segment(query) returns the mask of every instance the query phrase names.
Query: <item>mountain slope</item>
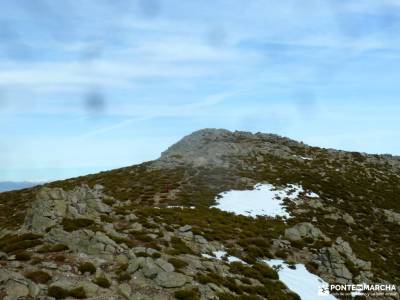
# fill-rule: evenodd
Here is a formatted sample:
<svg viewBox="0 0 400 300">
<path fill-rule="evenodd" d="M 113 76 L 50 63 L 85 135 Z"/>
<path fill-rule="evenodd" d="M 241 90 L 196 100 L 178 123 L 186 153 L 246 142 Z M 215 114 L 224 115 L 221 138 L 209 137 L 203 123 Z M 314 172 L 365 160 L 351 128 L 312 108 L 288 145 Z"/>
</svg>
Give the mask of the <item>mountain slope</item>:
<svg viewBox="0 0 400 300">
<path fill-rule="evenodd" d="M 59 281 L 71 271 L 78 280 L 81 273 L 76 269 L 83 260 L 76 257 L 77 253 L 85 253 L 98 270 L 92 277 L 93 282 L 109 274 L 110 288 L 103 289 L 109 294 L 155 296 L 183 299 L 237 297 L 241 299 L 297 299 L 277 278 L 277 273 L 259 261 L 266 258 L 283 258 L 294 263 L 303 263 L 311 271 L 330 283 L 389 282 L 399 285 L 400 260 L 398 253 L 400 246 L 400 158 L 387 155 L 371 155 L 311 147 L 277 135 L 210 129 L 204 129 L 189 135 L 165 151 L 158 160 L 134 166 L 48 184 L 30 189 L 0 194 L 0 238 L 0 251 L 6 252 L 8 257 L 22 252 L 29 257 L 23 268 L 31 267 L 35 258 L 42 269 L 56 258 L 39 252 L 40 246 L 63 245 L 67 250 L 62 250 L 66 263 L 56 263 L 73 268 L 65 274 L 53 274 L 48 283 L 50 291 L 41 289 L 40 293 L 51 293 L 51 286 L 60 287 Z M 283 200 L 291 217 L 287 220 L 277 217 L 264 217 L 252 218 L 240 216 L 213 208 L 220 193 L 230 190 L 252 189 L 257 183 L 269 183 L 280 189 L 295 184 L 304 189 L 293 201 Z M 229 263 L 200 255 L 221 250 L 248 263 Z M 83 289 L 88 296 L 90 288 L 69 284 L 63 286 L 64 290 Z M 157 258 L 170 272 L 157 272 Z M 131 276 L 140 278 L 142 286 L 136 286 Z M 317 193 L 319 199 L 309 199 L 308 192 Z M 100 240 L 109 242 L 102 249 L 98 250 Z M 20 246 L 9 248 L 10 240 Z M 175 262 L 173 271 L 166 263 Z M 107 262 L 95 264 L 99 257 Z M 34 232 L 34 237 L 20 235 Z M 13 271 L 11 264 L 5 263 L 6 267 Z M 75 240 L 86 241 L 76 245 Z"/>
<path fill-rule="evenodd" d="M 32 187 L 38 184 L 39 183 L 27 182 L 18 182 L 6 181 L 4 182 L 0 182 L 0 192 L 10 191 L 15 190 L 23 189 Z"/>
</svg>

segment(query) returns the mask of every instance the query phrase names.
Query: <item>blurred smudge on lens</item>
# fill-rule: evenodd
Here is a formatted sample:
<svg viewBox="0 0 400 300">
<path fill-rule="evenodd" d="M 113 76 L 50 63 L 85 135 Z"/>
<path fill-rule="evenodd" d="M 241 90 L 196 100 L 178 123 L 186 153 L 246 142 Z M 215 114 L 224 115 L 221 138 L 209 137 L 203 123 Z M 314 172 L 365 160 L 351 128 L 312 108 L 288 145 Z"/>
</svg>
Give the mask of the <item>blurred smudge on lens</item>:
<svg viewBox="0 0 400 300">
<path fill-rule="evenodd" d="M 211 46 L 215 47 L 219 47 L 223 46 L 226 42 L 227 33 L 226 33 L 225 29 L 221 26 L 217 26 L 209 29 L 206 34 L 206 42 Z"/>
<path fill-rule="evenodd" d="M 91 114 L 100 114 L 104 112 L 106 107 L 106 102 L 105 97 L 102 92 L 96 91 L 92 91 L 85 96 L 84 101 L 84 107 L 87 112 Z"/>
<path fill-rule="evenodd" d="M 160 14 L 161 6 L 159 0 L 139 0 L 139 8 L 141 13 L 146 17 L 151 18 L 155 17 Z"/>
<path fill-rule="evenodd" d="M 305 90 L 299 90 L 295 91 L 293 96 L 295 100 L 295 105 L 297 110 L 301 117 L 302 117 L 306 119 L 310 118 L 314 118 L 317 115 L 318 107 L 316 96 L 314 92 L 308 89 L 303 89 Z"/>
</svg>

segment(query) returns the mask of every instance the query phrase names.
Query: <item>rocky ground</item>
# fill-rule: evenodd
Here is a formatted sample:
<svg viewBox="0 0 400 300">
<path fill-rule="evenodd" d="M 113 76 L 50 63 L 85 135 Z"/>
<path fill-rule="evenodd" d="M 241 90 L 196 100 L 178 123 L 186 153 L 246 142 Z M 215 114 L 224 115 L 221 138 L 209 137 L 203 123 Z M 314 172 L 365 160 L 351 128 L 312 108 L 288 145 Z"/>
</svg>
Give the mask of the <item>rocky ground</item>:
<svg viewBox="0 0 400 300">
<path fill-rule="evenodd" d="M 0 299 L 60 299 L 64 298 L 117 299 L 300 299 L 279 280 L 278 272 L 261 261 L 267 258 L 281 258 L 291 263 L 303 263 L 310 271 L 331 283 L 391 283 L 399 285 L 400 259 L 397 252 L 400 247 L 400 161 L 398 157 L 361 154 L 315 148 L 278 136 L 219 130 L 202 130 L 187 137 L 167 150 L 159 160 L 121 169 L 53 183 L 31 189 L 0 194 Z M 281 186 L 300 183 L 305 189 L 294 202 L 286 200 L 286 206 L 291 215 L 289 219 L 266 217 L 251 218 L 221 211 L 211 207 L 220 192 L 232 189 L 249 189 L 261 181 Z M 306 195 L 310 191 L 318 193 L 320 199 L 312 199 Z"/>
</svg>

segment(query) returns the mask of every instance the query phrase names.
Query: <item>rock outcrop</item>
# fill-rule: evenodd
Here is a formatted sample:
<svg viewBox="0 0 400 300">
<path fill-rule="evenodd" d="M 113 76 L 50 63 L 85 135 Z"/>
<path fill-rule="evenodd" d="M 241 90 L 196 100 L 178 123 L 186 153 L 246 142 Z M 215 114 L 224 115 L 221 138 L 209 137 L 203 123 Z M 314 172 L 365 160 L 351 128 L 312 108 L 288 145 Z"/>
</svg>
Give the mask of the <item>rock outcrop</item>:
<svg viewBox="0 0 400 300">
<path fill-rule="evenodd" d="M 86 185 L 82 185 L 69 192 L 66 192 L 59 188 L 43 188 L 37 193 L 36 198 L 28 212 L 25 221 L 24 228 L 27 230 L 38 233 L 44 233 L 48 229 L 61 222 L 63 218 L 68 218 L 77 219 L 82 218 L 94 220 L 98 219 L 101 213 L 111 213 L 111 208 L 102 201 L 108 197 L 102 193 L 103 186 L 98 185 L 91 189 Z"/>
<path fill-rule="evenodd" d="M 329 241 L 329 238 L 328 238 L 317 228 L 312 224 L 307 222 L 303 222 L 285 230 L 285 236 L 288 240 L 293 241 L 299 241 L 306 238 L 309 238 L 313 240 L 322 239 L 328 241 Z"/>
<path fill-rule="evenodd" d="M 176 166 L 183 163 L 192 165 L 196 167 L 206 166 L 230 168 L 230 163 L 224 158 L 228 157 L 247 156 L 257 154 L 260 162 L 263 161 L 262 154 L 269 153 L 275 155 L 292 159 L 296 159 L 288 146 L 283 144 L 283 140 L 287 144 L 293 144 L 302 145 L 292 140 L 281 137 L 277 135 L 260 133 L 254 134 L 249 132 L 237 131 L 233 132 L 223 129 L 204 129 L 195 132 L 185 137 L 162 153 L 161 158 L 153 163 L 156 168 Z"/>
<path fill-rule="evenodd" d="M 383 211 L 388 221 L 396 224 L 400 225 L 400 213 L 397 213 L 391 210 L 384 209 Z"/>
<path fill-rule="evenodd" d="M 314 260 L 319 266 L 319 270 L 327 281 L 345 284 L 355 282 L 370 283 L 372 278 L 371 267 L 371 263 L 360 259 L 355 256 L 352 249 L 349 244 L 340 237 L 338 237 L 333 247 L 325 247 L 320 250 L 318 254 L 314 256 Z M 352 272 L 357 272 L 357 274 L 352 274 Z M 348 268 L 351 267 L 351 272 Z"/>
</svg>

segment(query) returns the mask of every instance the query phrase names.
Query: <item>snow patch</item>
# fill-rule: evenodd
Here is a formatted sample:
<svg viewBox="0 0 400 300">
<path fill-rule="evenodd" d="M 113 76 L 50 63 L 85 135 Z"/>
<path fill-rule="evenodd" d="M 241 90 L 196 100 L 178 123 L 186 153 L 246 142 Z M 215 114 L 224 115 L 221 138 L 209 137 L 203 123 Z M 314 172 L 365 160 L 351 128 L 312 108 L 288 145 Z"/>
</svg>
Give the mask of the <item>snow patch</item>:
<svg viewBox="0 0 400 300">
<path fill-rule="evenodd" d="M 239 258 L 234 256 L 231 256 L 227 255 L 227 252 L 222 250 L 217 250 L 219 251 L 214 251 L 213 254 L 215 256 L 212 256 L 208 254 L 200 254 L 204 257 L 210 259 L 217 259 L 222 260 L 225 256 L 227 259 L 228 263 L 239 262 L 244 264 L 248 264 Z"/>
<path fill-rule="evenodd" d="M 319 195 L 313 192 L 309 192 L 305 195 L 308 197 L 313 198 L 319 198 Z"/>
<path fill-rule="evenodd" d="M 335 300 L 336 298 L 332 295 L 324 293 L 322 289 L 325 287 L 328 287 L 328 283 L 323 280 L 317 276 L 311 273 L 307 270 L 303 264 L 296 264 L 294 269 L 290 268 L 289 265 L 282 260 L 278 259 L 273 259 L 271 260 L 264 260 L 265 263 L 272 267 L 276 267 L 281 281 L 286 284 L 288 288 L 300 296 L 302 300 L 313 300 L 318 299 Z"/>
<path fill-rule="evenodd" d="M 309 161 L 313 160 L 313 158 L 302 156 L 294 155 L 294 156 L 304 160 L 308 160 Z"/>
<path fill-rule="evenodd" d="M 300 195 L 305 192 L 302 186 L 293 184 L 289 184 L 284 189 L 279 189 L 270 184 L 256 184 L 253 190 L 241 190 L 243 191 L 233 190 L 219 194 L 216 200 L 218 204 L 215 207 L 224 211 L 232 212 L 238 215 L 243 215 L 252 217 L 256 217 L 257 215 L 266 216 L 264 215 L 273 216 L 279 216 L 288 218 L 290 216 L 283 206 L 283 199 L 287 198 L 292 201 L 296 200 Z M 313 198 L 319 197 L 317 194 L 308 192 L 306 196 Z"/>
<path fill-rule="evenodd" d="M 306 160 L 310 160 L 310 161 L 314 159 L 312 158 L 300 156 L 301 159 Z"/>
</svg>

